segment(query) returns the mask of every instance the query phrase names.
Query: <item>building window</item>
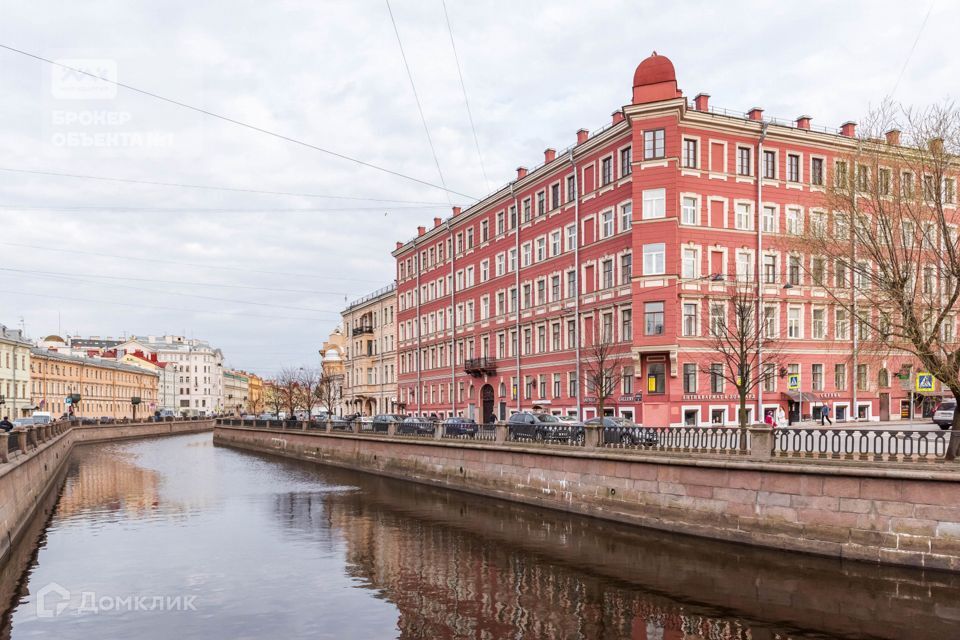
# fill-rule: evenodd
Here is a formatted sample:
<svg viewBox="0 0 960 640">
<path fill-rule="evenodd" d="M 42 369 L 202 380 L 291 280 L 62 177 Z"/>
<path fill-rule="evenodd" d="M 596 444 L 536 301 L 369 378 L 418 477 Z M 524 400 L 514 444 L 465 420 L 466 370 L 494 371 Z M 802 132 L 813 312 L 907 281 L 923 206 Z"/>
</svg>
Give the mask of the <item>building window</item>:
<svg viewBox="0 0 960 640">
<path fill-rule="evenodd" d="M 682 270 L 681 277 L 685 279 L 694 279 L 698 277 L 699 253 L 696 248 L 688 247 L 684 247 L 682 250 Z"/>
<path fill-rule="evenodd" d="M 522 221 L 525 223 L 531 220 L 531 198 L 526 198 L 523 202 L 523 214 Z"/>
<path fill-rule="evenodd" d="M 665 391 L 665 363 L 647 363 L 647 392 L 653 394 L 663 394 Z"/>
<path fill-rule="evenodd" d="M 721 363 L 712 363 L 710 369 L 711 393 L 718 394 L 723 393 L 724 389 L 723 366 Z"/>
<path fill-rule="evenodd" d="M 540 216 L 545 214 L 546 210 L 546 195 L 544 191 L 541 191 L 536 194 L 537 204 L 537 215 Z"/>
<path fill-rule="evenodd" d="M 681 221 L 683 224 L 696 225 L 698 224 L 698 203 L 697 198 L 686 196 L 682 198 L 681 215 L 682 213 Z"/>
<path fill-rule="evenodd" d="M 557 398 L 561 397 L 562 388 L 561 383 L 561 374 L 557 373 L 553 373 L 553 397 Z"/>
<path fill-rule="evenodd" d="M 752 175 L 752 168 L 751 149 L 747 147 L 738 147 L 737 152 L 737 174 L 743 176 L 748 176 Z"/>
<path fill-rule="evenodd" d="M 648 302 L 644 304 L 645 322 L 645 335 L 662 335 L 664 331 L 664 302 Z"/>
<path fill-rule="evenodd" d="M 775 339 L 778 334 L 778 329 L 777 306 L 765 305 L 763 309 L 763 334 L 765 338 Z"/>
<path fill-rule="evenodd" d="M 762 260 L 763 278 L 764 283 L 769 284 L 775 284 L 777 280 L 777 257 L 774 255 L 764 255 Z"/>
<path fill-rule="evenodd" d="M 611 183 L 613 179 L 613 157 L 607 157 L 602 159 L 601 164 L 601 187 Z"/>
<path fill-rule="evenodd" d="M 735 228 L 739 230 L 753 230 L 753 224 L 752 207 L 750 203 L 736 203 Z"/>
<path fill-rule="evenodd" d="M 631 282 L 632 278 L 632 254 L 628 253 L 621 256 L 621 283 L 626 284 Z"/>
<path fill-rule="evenodd" d="M 800 182 L 800 156 L 796 154 L 787 154 L 787 180 L 790 182 L 796 183 Z"/>
<path fill-rule="evenodd" d="M 626 231 L 632 228 L 632 203 L 628 202 L 620 205 L 620 231 Z"/>
<path fill-rule="evenodd" d="M 567 201 L 571 202 L 575 200 L 576 196 L 575 175 L 571 175 L 566 178 L 567 192 Z"/>
<path fill-rule="evenodd" d="M 561 205 L 560 196 L 560 184 L 556 183 L 551 186 L 551 204 L 550 202 L 551 209 L 556 209 Z"/>
<path fill-rule="evenodd" d="M 613 259 L 603 260 L 601 265 L 602 269 L 601 271 L 602 275 L 602 288 L 610 288 L 614 286 L 614 278 Z"/>
<path fill-rule="evenodd" d="M 694 363 L 683 363 L 683 392 L 688 394 L 697 393 L 697 365 Z"/>
<path fill-rule="evenodd" d="M 644 160 L 661 159 L 665 157 L 665 131 L 662 129 L 644 131 Z"/>
<path fill-rule="evenodd" d="M 765 233 L 777 233 L 778 231 L 776 208 L 772 206 L 764 206 L 763 209 L 762 224 L 762 228 Z"/>
<path fill-rule="evenodd" d="M 788 270 L 787 275 L 788 283 L 793 286 L 798 286 L 801 282 L 801 258 L 798 256 L 788 256 Z"/>
<path fill-rule="evenodd" d="M 819 158 L 813 158 L 811 161 L 811 172 L 810 181 L 812 185 L 821 186 L 824 184 L 823 167 L 823 159 Z"/>
<path fill-rule="evenodd" d="M 575 249 L 577 241 L 577 230 L 575 225 L 569 225 L 566 229 L 566 250 L 571 251 Z"/>
<path fill-rule="evenodd" d="M 604 313 L 601 318 L 601 341 L 604 343 L 609 343 L 614 342 L 615 338 L 613 334 L 613 313 Z"/>
<path fill-rule="evenodd" d="M 644 220 L 665 218 L 665 189 L 651 189 L 643 191 L 643 203 L 642 216 Z"/>
<path fill-rule="evenodd" d="M 786 216 L 787 234 L 798 235 L 802 232 L 802 214 L 800 209 L 796 208 L 788 208 L 786 211 Z"/>
<path fill-rule="evenodd" d="M 698 141 L 693 139 L 684 139 L 684 143 L 683 166 L 687 168 L 698 168 Z"/>
<path fill-rule="evenodd" d="M 844 339 L 844 340 L 849 338 L 849 323 L 846 309 L 839 308 L 835 310 L 835 339 Z"/>
<path fill-rule="evenodd" d="M 822 391 L 824 382 L 823 377 L 824 373 L 823 368 L 823 364 L 811 364 L 812 391 Z"/>
<path fill-rule="evenodd" d="M 684 303 L 682 313 L 683 314 L 682 323 L 683 336 L 688 337 L 697 336 L 698 320 L 697 316 L 698 306 L 696 303 Z"/>
<path fill-rule="evenodd" d="M 825 275 L 825 259 L 822 257 L 813 257 L 811 260 L 811 277 L 815 285 L 823 286 Z"/>
<path fill-rule="evenodd" d="M 822 308 L 815 308 L 811 310 L 812 333 L 812 338 L 816 340 L 821 340 L 826 338 L 826 329 L 825 310 Z"/>
<path fill-rule="evenodd" d="M 799 307 L 788 307 L 787 314 L 787 330 L 788 338 L 802 338 L 802 309 Z"/>
<path fill-rule="evenodd" d="M 614 234 L 614 211 L 611 209 L 601 213 L 600 238 L 608 238 Z"/>
<path fill-rule="evenodd" d="M 711 335 L 716 336 L 722 336 L 726 325 L 726 320 L 725 313 L 726 309 L 723 302 L 711 302 L 709 309 L 709 322 Z"/>
<path fill-rule="evenodd" d="M 620 150 L 620 170 L 621 176 L 629 176 L 632 172 L 632 147 L 628 146 Z"/>
<path fill-rule="evenodd" d="M 647 276 L 652 275 L 663 275 L 665 272 L 665 243 L 643 245 L 643 275 Z"/>
<path fill-rule="evenodd" d="M 846 371 L 846 366 L 843 362 L 835 365 L 835 386 L 836 390 L 841 391 L 846 390 L 847 386 Z"/>
<path fill-rule="evenodd" d="M 763 177 L 766 179 L 776 179 L 776 152 L 768 150 L 763 151 Z"/>
<path fill-rule="evenodd" d="M 776 382 L 777 378 L 776 373 L 776 364 L 769 362 L 763 364 L 763 372 L 762 377 L 763 391 L 771 393 L 776 391 Z"/>
<path fill-rule="evenodd" d="M 857 389 L 862 391 L 867 390 L 868 384 L 868 368 L 866 364 L 858 364 L 857 367 L 856 381 Z"/>
<path fill-rule="evenodd" d="M 576 398 L 578 395 L 578 382 L 576 372 L 568 373 L 568 393 L 567 395 L 571 398 Z"/>
<path fill-rule="evenodd" d="M 627 341 L 632 339 L 632 309 L 623 309 L 621 312 L 621 332 L 620 336 L 622 341 Z"/>
<path fill-rule="evenodd" d="M 748 252 L 742 251 L 737 253 L 736 258 L 736 277 L 739 282 L 748 282 L 752 280 L 753 272 L 752 255 Z"/>
</svg>

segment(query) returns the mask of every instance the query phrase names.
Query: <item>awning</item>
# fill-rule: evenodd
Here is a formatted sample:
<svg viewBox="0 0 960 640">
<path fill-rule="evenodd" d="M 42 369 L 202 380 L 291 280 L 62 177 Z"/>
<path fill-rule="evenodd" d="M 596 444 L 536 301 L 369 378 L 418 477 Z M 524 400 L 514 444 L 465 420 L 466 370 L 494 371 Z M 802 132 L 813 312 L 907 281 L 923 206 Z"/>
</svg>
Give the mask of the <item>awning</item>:
<svg viewBox="0 0 960 640">
<path fill-rule="evenodd" d="M 806 402 L 819 402 L 819 397 L 814 394 L 806 392 L 790 391 L 785 391 L 782 395 L 795 402 L 803 403 Z"/>
</svg>

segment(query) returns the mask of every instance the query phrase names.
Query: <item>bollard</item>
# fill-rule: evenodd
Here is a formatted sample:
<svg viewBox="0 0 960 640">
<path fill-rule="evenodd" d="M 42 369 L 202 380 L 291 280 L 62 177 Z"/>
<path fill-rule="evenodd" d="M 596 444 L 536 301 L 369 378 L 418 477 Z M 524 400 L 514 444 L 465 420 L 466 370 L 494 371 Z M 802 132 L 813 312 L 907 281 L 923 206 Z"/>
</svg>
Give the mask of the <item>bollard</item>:
<svg viewBox="0 0 960 640">
<path fill-rule="evenodd" d="M 507 424 L 503 423 L 497 423 L 495 426 L 495 439 L 496 443 L 502 444 L 507 442 L 509 434 L 509 429 Z"/>
<path fill-rule="evenodd" d="M 602 440 L 603 432 L 603 427 L 600 425 L 584 425 L 584 434 L 585 440 L 584 444 L 585 448 L 595 449 L 603 446 Z"/>
<path fill-rule="evenodd" d="M 768 460 L 772 459 L 774 440 L 771 428 L 764 426 L 755 426 L 748 428 L 750 439 L 749 458 L 756 460 Z"/>
<path fill-rule="evenodd" d="M 394 422 L 389 422 L 387 426 L 387 436 L 395 436 L 396 434 L 396 423 Z"/>
<path fill-rule="evenodd" d="M 328 415 L 325 426 L 325 432 L 327 433 L 331 433 L 332 431 L 332 420 Z"/>
</svg>

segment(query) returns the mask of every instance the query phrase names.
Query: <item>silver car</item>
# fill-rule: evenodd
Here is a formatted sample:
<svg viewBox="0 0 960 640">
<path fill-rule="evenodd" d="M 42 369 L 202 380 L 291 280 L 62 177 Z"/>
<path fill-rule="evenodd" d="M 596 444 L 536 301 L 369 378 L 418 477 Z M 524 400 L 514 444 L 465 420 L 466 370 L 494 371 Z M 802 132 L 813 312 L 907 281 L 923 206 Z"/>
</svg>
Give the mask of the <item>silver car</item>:
<svg viewBox="0 0 960 640">
<path fill-rule="evenodd" d="M 933 417 L 933 422 L 945 430 L 950 428 L 953 422 L 955 407 L 956 409 L 956 401 L 952 400 L 944 400 L 936 408 Z"/>
</svg>

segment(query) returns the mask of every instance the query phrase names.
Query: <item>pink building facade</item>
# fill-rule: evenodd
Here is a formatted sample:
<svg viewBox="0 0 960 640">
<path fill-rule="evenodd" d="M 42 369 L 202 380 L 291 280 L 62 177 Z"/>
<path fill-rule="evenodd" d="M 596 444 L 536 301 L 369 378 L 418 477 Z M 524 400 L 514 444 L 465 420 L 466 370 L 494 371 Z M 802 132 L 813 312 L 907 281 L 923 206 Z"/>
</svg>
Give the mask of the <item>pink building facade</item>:
<svg viewBox="0 0 960 640">
<path fill-rule="evenodd" d="M 760 108 L 738 115 L 712 110 L 706 93 L 688 101 L 678 88 L 673 65 L 665 56 L 652 55 L 636 68 L 631 103 L 614 113 L 610 124 L 599 132 L 577 131 L 576 144 L 561 153 L 546 149 L 543 164 L 531 171 L 519 167 L 515 180 L 469 208 L 420 228 L 415 238 L 396 247 L 398 307 L 397 320 L 399 402 L 410 414 L 467 415 L 483 421 L 530 409 L 588 418 L 597 414 L 597 397 L 588 383 L 593 343 L 611 343 L 623 376 L 604 410 L 651 426 L 736 423 L 737 391 L 706 371 L 714 356 L 707 336 L 711 313 L 718 313 L 735 282 L 760 282 L 771 333 L 777 337 L 776 376 L 750 397 L 751 419 L 780 405 L 798 420 L 828 401 L 837 419 L 886 420 L 910 415 L 908 386 L 896 376 L 906 364 L 918 369 L 910 357 L 853 355 L 854 324 L 813 280 L 822 267 L 815 256 L 793 253 L 786 239 L 822 212 L 823 185 L 833 178 L 834 160 L 854 143 L 855 124 L 846 122 L 837 133 L 814 128 L 806 115 L 788 123 L 764 118 Z M 913 413 L 935 402 L 940 392 L 915 398 Z M 799 389 L 787 389 L 793 374 L 799 374 Z"/>
</svg>

